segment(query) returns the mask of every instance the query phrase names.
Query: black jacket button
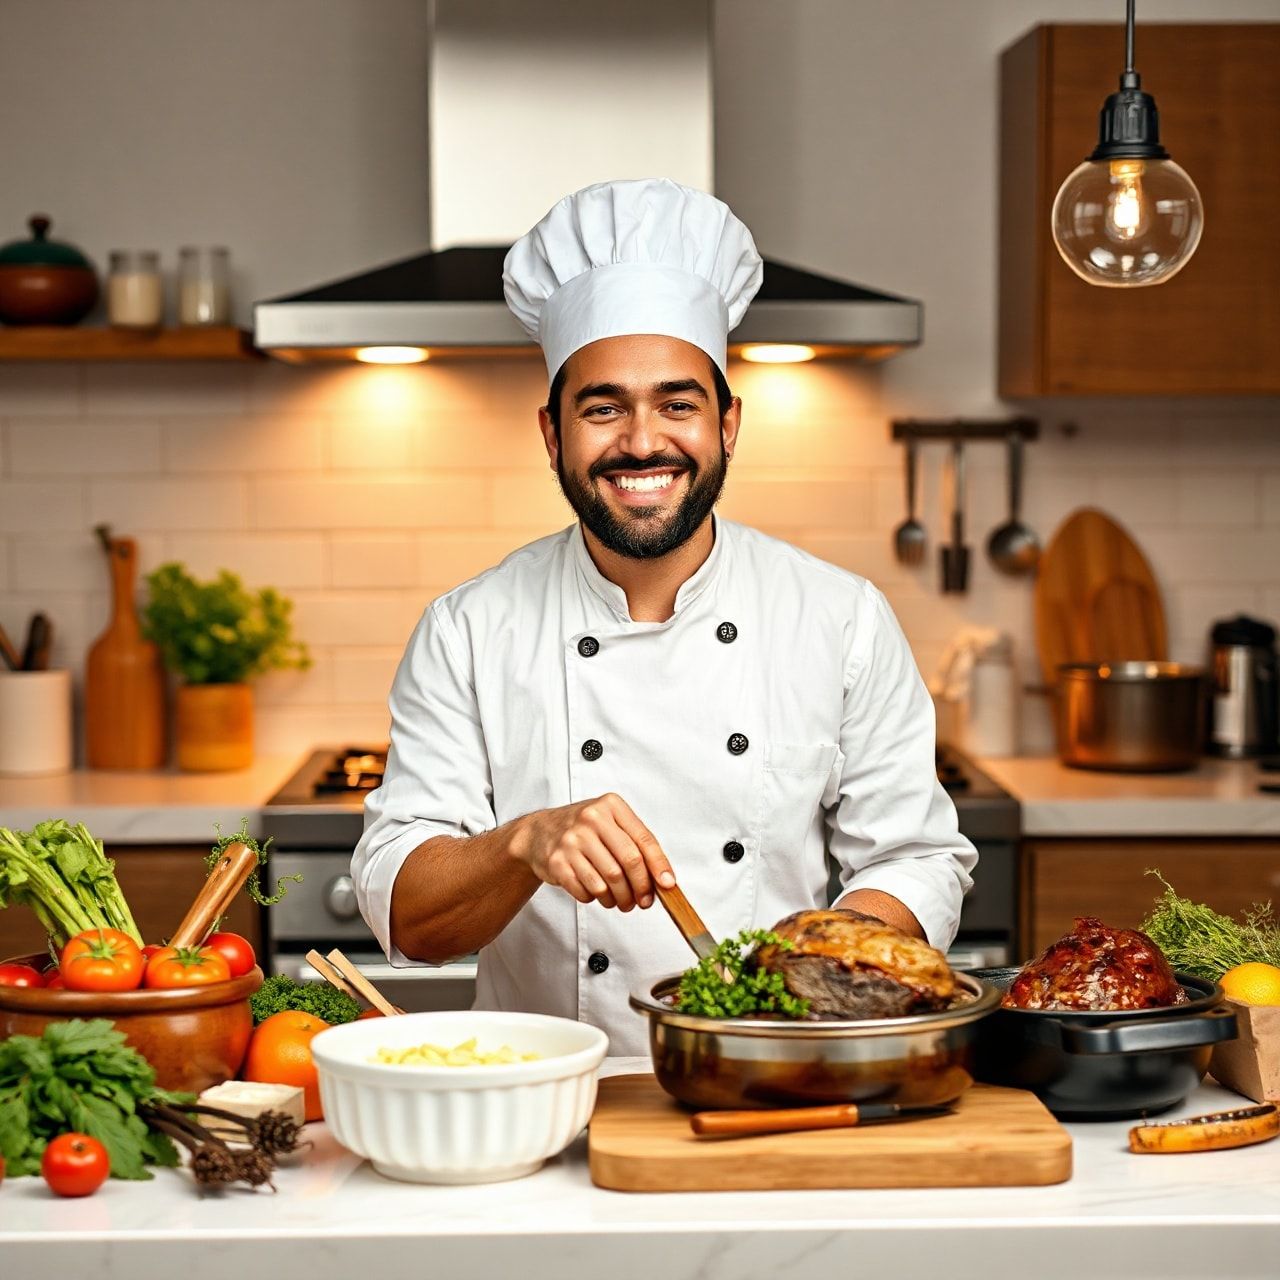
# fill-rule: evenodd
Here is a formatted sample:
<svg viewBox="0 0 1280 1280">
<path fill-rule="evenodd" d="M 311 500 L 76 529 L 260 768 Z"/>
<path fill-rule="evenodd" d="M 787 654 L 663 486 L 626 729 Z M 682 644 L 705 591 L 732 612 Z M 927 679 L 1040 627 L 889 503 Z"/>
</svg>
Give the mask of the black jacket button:
<svg viewBox="0 0 1280 1280">
<path fill-rule="evenodd" d="M 597 639 L 591 636 L 584 636 L 579 641 L 577 645 L 578 653 L 585 658 L 589 658 L 595 655 L 599 651 L 600 645 Z"/>
<path fill-rule="evenodd" d="M 603 746 L 598 740 L 592 739 L 588 739 L 581 745 L 581 753 L 584 759 L 588 761 L 597 761 L 603 754 Z"/>
<path fill-rule="evenodd" d="M 737 863 L 744 857 L 745 851 L 744 846 L 739 842 L 735 840 L 730 840 L 723 847 L 723 855 L 726 861 L 730 863 Z"/>
<path fill-rule="evenodd" d="M 731 643 L 737 638 L 738 632 L 737 626 L 728 620 L 719 624 L 716 632 L 718 640 L 725 644 Z"/>
<path fill-rule="evenodd" d="M 608 957 L 603 953 L 598 951 L 591 954 L 588 959 L 587 964 L 590 971 L 594 974 L 602 974 L 608 969 L 610 962 Z"/>
<path fill-rule="evenodd" d="M 730 753 L 736 756 L 739 756 L 747 751 L 749 744 L 748 738 L 743 733 L 732 733 L 727 742 L 727 747 Z"/>
</svg>

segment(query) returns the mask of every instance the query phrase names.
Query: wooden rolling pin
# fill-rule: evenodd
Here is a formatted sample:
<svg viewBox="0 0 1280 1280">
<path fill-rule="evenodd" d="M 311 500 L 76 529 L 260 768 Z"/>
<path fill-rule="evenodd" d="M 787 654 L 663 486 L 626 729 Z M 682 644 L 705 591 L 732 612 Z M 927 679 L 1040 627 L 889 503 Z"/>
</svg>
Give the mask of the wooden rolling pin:
<svg viewBox="0 0 1280 1280">
<path fill-rule="evenodd" d="M 219 919 L 226 914 L 236 894 L 241 890 L 258 863 L 258 854 L 242 843 L 236 842 L 227 846 L 177 929 L 170 939 L 170 945 L 177 947 L 191 947 L 202 943 Z"/>
</svg>

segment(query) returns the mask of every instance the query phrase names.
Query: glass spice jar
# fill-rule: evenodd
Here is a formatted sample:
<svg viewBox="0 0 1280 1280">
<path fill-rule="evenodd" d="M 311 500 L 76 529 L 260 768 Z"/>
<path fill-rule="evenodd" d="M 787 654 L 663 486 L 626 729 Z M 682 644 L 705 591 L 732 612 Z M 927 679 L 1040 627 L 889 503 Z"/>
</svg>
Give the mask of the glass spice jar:
<svg viewBox="0 0 1280 1280">
<path fill-rule="evenodd" d="M 109 255 L 109 272 L 107 284 L 107 307 L 109 323 L 114 327 L 147 330 L 159 328 L 164 317 L 164 294 L 158 252 L 149 250 L 112 250 Z"/>
<path fill-rule="evenodd" d="M 207 247 L 185 246 L 179 249 L 178 294 L 178 320 L 181 325 L 190 327 L 226 325 L 230 323 L 229 254 L 227 248 L 219 246 Z"/>
</svg>

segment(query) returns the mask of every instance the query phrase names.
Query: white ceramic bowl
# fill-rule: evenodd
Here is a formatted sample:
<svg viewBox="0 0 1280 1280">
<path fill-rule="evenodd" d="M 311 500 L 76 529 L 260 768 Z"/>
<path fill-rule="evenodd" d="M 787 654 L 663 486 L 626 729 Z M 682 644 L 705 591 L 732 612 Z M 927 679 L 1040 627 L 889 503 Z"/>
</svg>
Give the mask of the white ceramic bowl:
<svg viewBox="0 0 1280 1280">
<path fill-rule="evenodd" d="M 553 1016 L 475 1010 L 419 1013 L 357 1021 L 327 1029 L 312 1040 L 325 1118 L 336 1139 L 388 1177 L 416 1182 L 471 1183 L 522 1177 L 565 1148 L 588 1122 L 596 1098 L 597 1072 L 609 1046 L 606 1034 L 591 1025 Z M 492 1052 L 507 1044 L 516 1052 L 541 1054 L 540 1060 L 470 1067 L 401 1066 L 370 1062 L 380 1048 L 401 1049 L 426 1043 L 450 1047 L 475 1037 L 481 1052 Z"/>
</svg>

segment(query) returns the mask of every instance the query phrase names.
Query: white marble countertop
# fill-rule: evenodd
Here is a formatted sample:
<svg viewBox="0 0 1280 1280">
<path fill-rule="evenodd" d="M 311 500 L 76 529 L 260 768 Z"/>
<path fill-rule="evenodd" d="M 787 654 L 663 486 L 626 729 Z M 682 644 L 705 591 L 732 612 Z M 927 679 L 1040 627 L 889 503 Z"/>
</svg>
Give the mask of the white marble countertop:
<svg viewBox="0 0 1280 1280">
<path fill-rule="evenodd" d="M 53 816 L 84 823 L 97 838 L 113 843 L 213 842 L 218 823 L 226 833 L 235 832 L 247 817 L 250 834 L 260 835 L 262 807 L 302 761 L 298 756 L 263 756 L 242 772 L 192 773 L 177 771 L 105 771 L 81 769 L 62 774 L 21 778 L 0 776 L 0 826 L 25 829 Z"/>
<path fill-rule="evenodd" d="M 1260 792 L 1257 784 L 1264 778 L 1280 782 L 1280 774 L 1262 774 L 1255 762 L 1206 759 L 1193 771 L 1168 774 L 1122 774 L 1066 768 L 1053 756 L 978 760 L 979 767 L 1020 802 L 1024 837 L 1114 837 L 1125 836 L 1280 837 L 1280 795 Z"/>
<path fill-rule="evenodd" d="M 70 1275 L 226 1280 L 227 1275 L 393 1280 L 448 1276 L 567 1280 L 588 1274 L 627 1279 L 775 1280 L 798 1262 L 808 1274 L 928 1276 L 956 1280 L 1026 1274 L 1045 1280 L 1086 1276 L 1267 1277 L 1274 1280 L 1280 1255 L 1280 1141 L 1229 1151 L 1162 1157 L 1131 1155 L 1123 1122 L 1069 1125 L 1075 1144 L 1075 1176 L 1061 1185 L 1031 1188 L 627 1194 L 598 1189 L 590 1183 L 583 1137 L 537 1173 L 519 1181 L 468 1187 L 434 1187 L 390 1182 L 336 1145 L 323 1126 L 314 1126 L 316 1147 L 303 1161 L 278 1173 L 279 1194 L 240 1192 L 198 1197 L 184 1172 L 161 1170 L 152 1183 L 110 1182 L 90 1199 L 58 1201 L 37 1178 L 9 1179 L 0 1189 L 0 1272 L 17 1280 L 64 1280 Z M 1241 1105 L 1238 1096 L 1207 1084 L 1170 1118 Z M 605 1073 L 647 1069 L 647 1059 L 611 1059 Z"/>
</svg>

